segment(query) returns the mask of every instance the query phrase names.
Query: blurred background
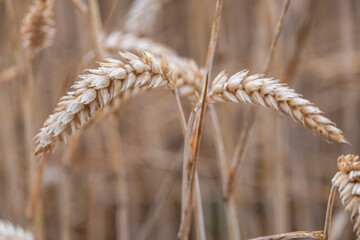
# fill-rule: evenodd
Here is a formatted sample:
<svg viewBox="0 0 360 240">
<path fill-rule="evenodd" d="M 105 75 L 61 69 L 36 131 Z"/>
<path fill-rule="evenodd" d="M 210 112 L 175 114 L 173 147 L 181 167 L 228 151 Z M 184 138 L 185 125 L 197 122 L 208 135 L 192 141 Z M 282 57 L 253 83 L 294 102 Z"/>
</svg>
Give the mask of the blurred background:
<svg viewBox="0 0 360 240">
<path fill-rule="evenodd" d="M 316 104 L 342 130 L 352 145 L 330 144 L 297 124 L 290 118 L 264 108 L 259 109 L 235 184 L 236 207 L 242 239 L 298 230 L 323 230 L 327 202 L 332 178 L 336 172 L 336 158 L 342 154 L 360 153 L 359 117 L 360 37 L 359 30 L 360 2 L 355 0 L 292 0 L 284 20 L 284 25 L 270 70 L 269 75 L 286 82 L 299 93 Z M 180 222 L 182 156 L 183 152 L 183 138 L 175 102 L 170 92 L 165 89 L 156 89 L 134 98 L 123 105 L 116 115 L 117 135 L 120 139 L 122 186 L 121 192 L 113 166 L 109 158 L 110 151 L 109 142 L 104 133 L 107 121 L 102 121 L 89 127 L 79 135 L 79 145 L 69 157 L 68 144 L 57 147 L 45 167 L 42 185 L 41 212 L 42 239 L 115 239 L 122 232 L 117 225 L 118 211 L 127 211 L 128 217 L 129 239 L 175 239 Z M 53 45 L 39 53 L 34 63 L 34 95 L 32 137 L 26 136 L 24 117 L 27 105 L 23 95 L 23 83 L 28 75 L 21 63 L 23 55 L 20 36 L 20 26 L 32 1 L 26 0 L 0 0 L 0 219 L 6 219 L 25 228 L 29 226 L 25 213 L 29 191 L 28 164 L 29 141 L 39 130 L 61 96 L 63 96 L 84 69 L 96 66 L 94 62 L 84 65 L 84 61 L 92 47 L 85 23 L 81 15 L 70 0 L 55 1 L 56 34 Z M 254 73 L 260 72 L 265 61 L 284 2 L 280 0 L 224 0 L 224 4 L 217 50 L 214 61 L 213 76 L 225 68 L 231 75 L 245 68 Z M 216 0 L 169 0 L 164 3 L 153 27 L 145 36 L 171 47 L 181 55 L 194 59 L 199 65 L 204 66 Z M 207 239 L 229 239 L 211 123 L 207 115 L 202 137 L 198 167 Z M 249 105 L 225 103 L 216 105 L 224 140 L 227 157 L 229 162 L 242 129 Z M 132 0 L 103 0 L 98 2 L 103 24 L 112 6 L 116 8 L 109 26 L 110 31 L 122 31 Z M 336 196 L 331 239 L 355 239 L 349 214 L 345 212 Z M 183 97 L 185 113 L 189 115 L 192 102 Z M 125 202 L 125 209 L 118 206 L 121 201 Z M 193 227 L 190 239 L 196 239 Z"/>
</svg>

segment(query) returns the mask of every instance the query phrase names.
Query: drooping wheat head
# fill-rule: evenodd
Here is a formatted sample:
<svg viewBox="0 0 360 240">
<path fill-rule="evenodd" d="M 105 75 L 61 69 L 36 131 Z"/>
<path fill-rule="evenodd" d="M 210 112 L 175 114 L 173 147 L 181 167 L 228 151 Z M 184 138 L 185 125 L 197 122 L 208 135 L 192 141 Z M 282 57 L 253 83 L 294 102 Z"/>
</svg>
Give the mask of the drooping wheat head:
<svg viewBox="0 0 360 240">
<path fill-rule="evenodd" d="M 351 212 L 351 219 L 353 220 L 354 224 L 353 230 L 356 234 L 358 240 L 360 240 L 360 163 L 358 160 L 359 156 L 350 154 L 345 156 L 343 155 L 338 158 L 338 171 L 332 180 L 333 185 L 337 187 L 339 192 L 342 203 L 345 207 L 345 211 L 346 210 Z"/>
<path fill-rule="evenodd" d="M 51 45 L 56 31 L 55 26 L 55 22 L 53 18 L 53 14 L 54 0 L 35 0 L 33 4 L 30 7 L 29 11 L 25 17 L 23 23 L 21 30 L 23 45 L 24 48 L 27 49 L 32 58 L 40 51 L 45 48 Z"/>
<path fill-rule="evenodd" d="M 167 57 L 166 59 L 170 68 L 174 71 L 178 73 L 178 78 L 174 85 L 178 90 L 180 96 L 194 98 L 195 96 L 195 92 L 201 92 L 201 81 L 205 73 L 203 68 L 199 68 L 195 62 L 190 59 L 186 59 L 179 57 Z M 119 110 L 121 105 L 128 100 L 150 89 L 146 86 L 132 86 L 125 91 L 120 94 L 117 98 L 112 101 L 102 109 L 95 114 L 94 118 L 88 121 L 87 125 L 91 125 L 92 123 L 97 122 L 102 119 L 107 117 L 107 116 L 116 112 Z"/>
<path fill-rule="evenodd" d="M 124 50 L 133 53 L 137 55 L 141 55 L 144 50 L 150 52 L 154 55 L 158 57 L 165 56 L 167 60 L 172 69 L 176 69 L 181 75 L 176 84 L 179 89 L 179 95 L 186 96 L 193 95 L 196 90 L 200 92 L 201 90 L 201 82 L 204 76 L 205 72 L 204 68 L 200 68 L 193 59 L 185 58 L 177 55 L 175 51 L 164 44 L 158 43 L 148 38 L 143 38 L 130 34 L 124 34 L 121 32 L 113 32 L 105 39 L 104 47 L 108 54 L 114 56 L 114 54 Z"/>
<path fill-rule="evenodd" d="M 54 111 L 45 122 L 43 127 L 35 137 L 37 146 L 35 152 L 37 154 L 50 152 L 59 142 L 65 142 L 70 135 L 74 134 L 75 130 L 83 127 L 87 121 L 93 117 L 100 110 L 111 103 L 115 99 L 123 97 L 129 97 L 125 94 L 130 88 L 132 92 L 137 88 L 154 88 L 162 86 L 167 86 L 171 88 L 183 82 L 186 75 L 178 71 L 174 64 L 169 62 L 164 58 L 156 57 L 145 51 L 142 59 L 128 52 L 123 52 L 120 54 L 124 61 L 108 58 L 101 62 L 99 68 L 87 70 L 88 73 L 80 76 L 81 80 L 75 83 L 72 87 L 73 91 L 61 98 Z"/>
<path fill-rule="evenodd" d="M 194 97 L 195 91 L 201 92 L 201 82 L 205 74 L 205 70 L 199 67 L 194 60 L 178 56 L 174 50 L 163 44 L 159 43 L 147 38 L 143 38 L 130 34 L 125 34 L 117 31 L 112 33 L 107 37 L 104 45 L 107 53 L 112 56 L 121 50 L 125 50 L 133 53 L 137 55 L 141 54 L 144 50 L 148 50 L 157 57 L 166 57 L 168 63 L 174 71 L 178 72 L 179 76 L 175 84 L 178 90 L 180 96 L 187 96 Z M 117 98 L 112 101 L 106 106 L 98 112 L 95 115 L 87 124 L 87 126 L 92 124 L 119 110 L 120 106 L 129 99 L 138 95 L 138 94 L 146 92 L 149 88 L 145 87 L 136 86 L 130 87 Z"/>
<path fill-rule="evenodd" d="M 297 93 L 286 84 L 282 83 L 275 79 L 266 77 L 262 74 L 256 74 L 248 76 L 249 70 L 243 70 L 230 77 L 224 72 L 219 73 L 213 82 L 212 89 L 208 95 L 208 101 L 213 102 L 222 102 L 226 101 L 235 102 L 241 102 L 260 105 L 264 107 L 268 107 L 278 112 L 292 117 L 296 122 L 309 129 L 314 133 L 318 133 L 327 140 L 332 140 L 336 142 L 348 143 L 344 136 L 343 132 L 337 128 L 335 123 L 322 115 L 323 113 L 308 100 L 304 99 L 301 95 Z"/>
<path fill-rule="evenodd" d="M 316 231 L 312 232 L 304 231 L 296 231 L 298 232 L 293 232 L 268 236 L 261 237 L 249 239 L 250 240 L 301 240 L 305 239 L 310 240 L 322 240 L 323 238 L 323 231 Z"/>
<path fill-rule="evenodd" d="M 13 225 L 9 222 L 0 220 L 0 239 L 3 240 L 32 240 L 34 239 L 31 233 Z"/>
</svg>

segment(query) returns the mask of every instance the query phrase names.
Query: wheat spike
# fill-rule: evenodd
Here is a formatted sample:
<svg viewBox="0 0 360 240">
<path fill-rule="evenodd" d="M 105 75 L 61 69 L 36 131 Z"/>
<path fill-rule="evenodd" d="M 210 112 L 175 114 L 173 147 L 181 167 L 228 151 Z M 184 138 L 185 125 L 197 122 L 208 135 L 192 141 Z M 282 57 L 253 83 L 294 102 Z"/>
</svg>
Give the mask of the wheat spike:
<svg viewBox="0 0 360 240">
<path fill-rule="evenodd" d="M 128 15 L 125 25 L 125 30 L 130 33 L 140 36 L 141 35 L 149 34 L 154 29 L 156 18 L 166 0 L 135 0 L 133 3 Z"/>
<path fill-rule="evenodd" d="M 54 0 L 36 0 L 30 7 L 29 11 L 25 17 L 21 30 L 23 41 L 23 47 L 28 50 L 33 58 L 38 52 L 47 47 L 51 45 L 56 31 L 55 26 L 55 22 L 53 19 L 53 14 Z"/>
<path fill-rule="evenodd" d="M 360 163 L 358 160 L 359 157 L 356 155 L 347 154 L 349 155 L 343 155 L 338 158 L 338 171 L 332 180 L 333 185 L 337 187 L 339 192 L 342 203 L 347 211 L 351 212 L 351 219 L 353 220 L 354 224 L 353 230 L 356 234 L 358 240 L 360 240 Z"/>
<path fill-rule="evenodd" d="M 280 234 L 275 235 L 267 236 L 256 238 L 248 239 L 251 240 L 295 240 L 301 240 L 305 239 L 318 240 L 322 240 L 323 238 L 323 231 L 308 232 L 306 231 L 299 231 L 295 232 L 292 232 L 288 233 Z"/>
<path fill-rule="evenodd" d="M 81 80 L 75 83 L 72 87 L 73 91 L 69 92 L 66 96 L 62 97 L 57 105 L 53 114 L 49 116 L 39 134 L 35 137 L 37 146 L 34 154 L 46 153 L 50 152 L 59 142 L 66 142 L 68 137 L 75 132 L 75 130 L 83 127 L 88 120 L 92 118 L 101 109 L 110 104 L 115 99 L 120 98 L 127 98 L 126 93 L 128 89 L 145 88 L 154 88 L 162 86 L 174 87 L 171 80 L 176 79 L 176 84 L 183 82 L 184 75 L 164 58 L 158 58 L 145 51 L 142 59 L 128 52 L 121 52 L 120 55 L 124 60 L 122 61 L 110 58 L 105 59 L 97 69 L 89 69 L 88 73 L 80 76 Z"/>
<path fill-rule="evenodd" d="M 169 65 L 172 70 L 178 72 L 178 78 L 174 84 L 174 85 L 178 90 L 180 96 L 194 97 L 196 91 L 199 92 L 201 91 L 201 81 L 204 75 L 204 69 L 198 67 L 193 60 L 186 59 L 179 57 L 170 57 L 166 58 Z M 135 87 L 130 87 L 124 92 L 120 94 L 117 98 L 112 101 L 100 111 L 95 114 L 94 118 L 88 121 L 87 125 L 90 125 L 101 120 L 101 119 L 105 118 L 110 114 L 116 113 L 119 110 L 121 105 L 128 100 L 150 89 L 146 86 L 133 86 Z"/>
<path fill-rule="evenodd" d="M 189 96 L 194 94 L 195 90 L 201 92 L 201 82 L 204 76 L 205 72 L 203 68 L 199 68 L 194 60 L 185 58 L 178 56 L 174 50 L 162 44 L 155 42 L 150 39 L 146 38 L 141 38 L 131 34 L 124 34 L 120 32 L 112 32 L 106 39 L 104 46 L 106 51 L 111 55 L 120 51 L 125 50 L 135 54 L 140 55 L 144 50 L 149 51 L 154 55 L 158 57 L 165 56 L 171 68 L 176 70 L 181 76 L 178 80 L 176 84 L 179 90 L 179 94 L 182 96 Z"/>
<path fill-rule="evenodd" d="M 180 96 L 186 96 L 191 98 L 195 96 L 195 92 L 201 92 L 201 82 L 204 76 L 205 72 L 203 68 L 199 68 L 195 61 L 191 59 L 182 58 L 174 54 L 169 55 L 171 56 L 165 55 L 169 66 L 172 70 L 178 73 L 178 77 L 174 84 L 178 91 Z M 132 86 L 134 87 L 129 87 L 126 91 L 122 93 L 115 99 L 98 112 L 95 115 L 86 125 L 90 125 L 106 117 L 110 114 L 117 112 L 122 104 L 127 101 L 127 100 L 147 91 L 149 88 L 145 86 Z M 135 53 L 140 52 L 140 51 L 135 44 L 134 48 L 130 48 L 130 50 Z M 157 52 L 156 55 L 160 55 L 161 52 Z M 120 45 L 118 49 L 121 49 Z"/>
<path fill-rule="evenodd" d="M 204 69 L 198 67 L 194 60 L 181 57 L 177 55 L 174 50 L 162 44 L 154 42 L 151 39 L 138 37 L 131 34 L 124 34 L 120 32 L 112 32 L 107 38 L 105 42 L 105 50 L 111 55 L 120 50 L 126 50 L 138 55 L 140 53 L 144 50 L 148 50 L 153 54 L 159 57 L 165 55 L 170 68 L 179 73 L 179 77 L 174 84 L 178 89 L 180 96 L 189 96 L 193 97 L 196 91 L 201 92 L 201 82 L 205 73 Z M 86 124 L 90 125 L 119 110 L 121 104 L 141 93 L 146 92 L 149 88 L 145 87 L 135 86 L 136 87 L 131 87 L 124 92 L 120 94 L 120 96 L 112 101 L 105 107 L 95 114 L 95 116 Z"/>
<path fill-rule="evenodd" d="M 322 115 L 322 112 L 309 101 L 303 98 L 286 84 L 272 78 L 267 78 L 262 74 L 255 74 L 248 77 L 248 70 L 243 70 L 230 77 L 224 72 L 219 73 L 213 82 L 212 89 L 208 95 L 208 101 L 213 102 L 222 102 L 226 101 L 235 102 L 241 102 L 260 105 L 271 108 L 282 114 L 290 116 L 297 122 L 310 130 L 314 133 L 318 133 L 325 138 L 338 142 L 348 143 L 344 136 L 343 132 L 337 128 L 335 123 Z"/>
<path fill-rule="evenodd" d="M 32 240 L 34 239 L 31 233 L 13 225 L 9 222 L 0 220 L 0 239 L 3 240 Z"/>
</svg>

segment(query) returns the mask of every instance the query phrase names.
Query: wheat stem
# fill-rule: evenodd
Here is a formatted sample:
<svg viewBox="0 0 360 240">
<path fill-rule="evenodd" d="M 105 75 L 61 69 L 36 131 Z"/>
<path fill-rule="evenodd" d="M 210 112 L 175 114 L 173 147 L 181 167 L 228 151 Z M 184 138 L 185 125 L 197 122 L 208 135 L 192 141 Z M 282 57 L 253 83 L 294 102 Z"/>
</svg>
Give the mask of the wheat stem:
<svg viewBox="0 0 360 240">
<path fill-rule="evenodd" d="M 333 185 L 332 185 L 329 196 L 327 207 L 325 222 L 324 229 L 324 240 L 328 240 L 329 236 L 330 229 L 331 223 L 332 214 L 334 202 L 335 195 L 336 191 L 336 187 Z"/>
<path fill-rule="evenodd" d="M 69 145 L 66 149 L 65 153 L 63 153 L 61 160 L 63 166 L 62 185 L 62 194 L 63 198 L 62 210 L 63 208 L 61 222 L 62 231 L 61 240 L 68 240 L 72 239 L 72 233 L 71 228 L 72 224 L 71 219 L 71 194 L 72 190 L 71 173 L 72 170 L 71 165 L 76 151 L 80 142 L 81 132 L 76 133 L 69 141 Z"/>
<path fill-rule="evenodd" d="M 130 239 L 128 208 L 129 206 L 129 199 L 126 180 L 126 165 L 120 152 L 121 150 L 121 143 L 118 132 L 119 127 L 114 116 L 110 116 L 107 121 L 105 132 L 109 141 L 110 155 L 110 159 L 113 170 L 115 176 L 116 196 L 116 207 L 117 205 L 116 214 L 116 223 L 118 223 L 117 231 L 117 235 L 119 239 L 126 240 Z"/>
<path fill-rule="evenodd" d="M 111 3 L 110 7 L 107 13 L 103 26 L 103 33 L 107 35 L 109 31 L 111 23 L 113 19 L 114 14 L 118 4 L 118 0 L 112 0 Z"/>
<path fill-rule="evenodd" d="M 209 110 L 212 122 L 214 134 L 214 138 L 215 146 L 217 154 L 218 163 L 220 171 L 221 181 L 222 186 L 223 196 L 225 196 L 226 188 L 226 184 L 228 183 L 229 175 L 229 171 L 227 162 L 226 157 L 224 144 L 219 122 L 214 106 L 211 103 L 209 106 Z M 224 199 L 226 217 L 228 226 L 229 234 L 231 240 L 239 240 L 241 235 L 240 234 L 240 228 L 237 213 L 237 208 L 235 199 L 234 195 L 229 195 L 229 199 Z"/>
<path fill-rule="evenodd" d="M 230 196 L 231 196 L 233 191 L 236 174 L 239 167 L 242 161 L 243 156 L 247 145 L 249 134 L 252 128 L 256 115 L 257 108 L 251 107 L 250 107 L 244 124 L 243 129 L 241 132 L 238 143 L 235 148 L 233 156 L 230 167 L 228 180 L 226 185 L 224 199 L 228 200 Z"/>
<path fill-rule="evenodd" d="M 194 145 L 190 147 L 191 153 L 189 156 L 190 171 L 188 183 L 189 187 L 189 191 L 182 214 L 180 226 L 178 234 L 178 238 L 182 239 L 187 237 L 189 233 L 191 218 L 191 213 L 190 205 L 192 201 L 192 197 L 194 181 L 194 177 L 196 170 L 196 166 L 197 162 L 200 139 L 203 125 L 204 116 L 206 108 L 206 97 L 208 88 L 209 80 L 209 75 L 212 69 L 213 60 L 215 53 L 218 36 L 220 25 L 220 21 L 223 3 L 223 0 L 218 0 L 216 4 L 215 15 L 212 27 L 211 35 L 208 49 L 206 65 L 206 78 L 204 78 L 203 83 L 202 92 L 200 102 L 200 109 L 196 113 L 195 129 L 195 133 L 191 138 L 191 143 L 194 143 Z"/>
<path fill-rule="evenodd" d="M 174 183 L 176 178 L 176 174 L 173 173 L 177 171 L 178 171 L 181 166 L 182 161 L 174 161 L 171 166 L 171 170 L 167 174 L 162 182 L 159 190 L 157 193 L 149 212 L 146 217 L 144 223 L 140 229 L 141 229 L 138 237 L 135 238 L 138 240 L 144 240 L 148 239 L 150 232 L 154 225 L 156 221 L 160 216 L 161 210 L 167 198 Z"/>
<path fill-rule="evenodd" d="M 231 194 L 234 183 L 237 170 L 242 160 L 244 153 L 245 148 L 247 144 L 249 134 L 255 121 L 257 110 L 255 106 L 250 106 L 249 110 L 248 110 L 245 122 L 243 126 L 237 143 L 234 151 L 233 156 L 231 163 L 230 174 L 229 180 L 227 186 L 225 195 L 224 196 L 227 200 Z M 290 4 L 290 0 L 285 0 L 285 2 L 278 21 L 276 26 L 275 33 L 270 46 L 265 62 L 263 66 L 263 72 L 268 73 L 270 69 L 271 63 L 273 59 L 276 47 L 283 27 L 284 20 Z"/>
<path fill-rule="evenodd" d="M 204 240 L 206 239 L 205 232 L 205 227 L 202 206 L 200 187 L 197 170 L 196 169 L 195 176 L 195 184 L 194 189 L 195 193 L 195 197 L 192 204 L 194 209 L 195 215 L 194 213 L 197 238 L 197 239 Z M 178 91 L 176 85 L 176 79 L 173 79 L 173 85 L 175 86 L 172 90 L 176 103 L 178 111 L 181 124 L 181 126 L 184 138 L 186 137 L 187 130 L 185 116 Z"/>
</svg>

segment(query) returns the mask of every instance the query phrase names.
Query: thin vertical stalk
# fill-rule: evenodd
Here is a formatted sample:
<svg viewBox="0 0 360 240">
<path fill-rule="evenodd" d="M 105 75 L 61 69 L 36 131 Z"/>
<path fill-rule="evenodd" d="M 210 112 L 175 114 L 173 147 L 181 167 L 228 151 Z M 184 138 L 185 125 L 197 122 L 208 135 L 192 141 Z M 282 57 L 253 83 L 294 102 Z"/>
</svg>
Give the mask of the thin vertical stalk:
<svg viewBox="0 0 360 240">
<path fill-rule="evenodd" d="M 90 17 L 91 27 L 92 30 L 91 33 L 95 42 L 95 47 L 99 58 L 103 58 L 104 54 L 102 45 L 100 43 L 100 37 L 102 26 L 101 21 L 100 12 L 98 4 L 98 0 L 89 0 Z"/>
<path fill-rule="evenodd" d="M 332 185 L 329 196 L 327 207 L 325 222 L 324 229 L 324 240 L 328 240 L 329 236 L 331 222 L 333 206 L 334 204 L 334 200 L 336 191 L 336 187 L 333 185 Z"/>
<path fill-rule="evenodd" d="M 103 33 L 106 34 L 109 32 L 110 26 L 113 19 L 114 14 L 118 4 L 118 0 L 112 0 L 110 7 L 110 9 L 109 9 L 103 25 Z"/>
<path fill-rule="evenodd" d="M 229 175 L 229 171 L 227 162 L 226 157 L 224 144 L 219 122 L 216 111 L 215 111 L 214 107 L 211 103 L 209 106 L 209 110 L 212 122 L 214 134 L 214 139 L 216 151 L 218 156 L 217 156 L 221 179 L 222 189 L 223 195 L 226 190 L 226 184 L 228 183 Z M 227 221 L 229 236 L 231 240 L 240 240 L 241 238 L 238 218 L 237 213 L 236 201 L 235 200 L 234 195 L 230 195 L 226 201 L 224 198 L 225 212 Z"/>
<path fill-rule="evenodd" d="M 201 240 L 205 240 L 206 238 L 205 231 L 205 227 L 202 206 L 200 187 L 197 170 L 196 169 L 195 176 L 195 185 L 194 189 L 195 193 L 195 197 L 193 200 L 193 206 L 195 214 L 194 213 L 195 219 L 195 223 L 196 229 L 197 239 Z M 175 86 L 172 92 L 174 96 L 179 114 L 181 126 L 184 138 L 186 137 L 187 130 L 186 123 L 185 115 L 182 106 L 178 92 L 178 90 Z M 187 179 L 188 175 L 187 176 L 187 177 L 182 179 Z M 186 198 L 184 198 L 185 202 Z M 186 193 L 186 191 L 183 192 Z"/>
<path fill-rule="evenodd" d="M 110 152 L 110 159 L 114 173 L 115 177 L 116 193 L 116 204 L 117 208 L 116 213 L 116 222 L 118 223 L 117 232 L 117 239 L 126 240 L 130 239 L 129 225 L 128 216 L 128 202 L 129 202 L 127 186 L 126 181 L 126 177 L 125 164 L 122 160 L 121 154 L 118 149 L 121 149 L 121 143 L 119 138 L 118 129 L 118 125 L 113 115 L 108 118 L 106 126 L 106 133 L 109 140 Z"/>
<path fill-rule="evenodd" d="M 220 25 L 220 21 L 223 3 L 223 0 L 218 0 L 216 4 L 215 15 L 212 27 L 211 36 L 208 49 L 206 65 L 206 77 L 203 82 L 201 97 L 199 105 L 200 109 L 196 108 L 196 120 L 195 131 L 191 138 L 190 145 L 191 154 L 187 157 L 189 157 L 189 166 L 190 172 L 188 180 L 186 184 L 190 185 L 189 186 L 188 193 L 186 200 L 185 205 L 182 210 L 180 228 L 179 226 L 178 238 L 183 239 L 187 238 L 189 233 L 191 220 L 191 206 L 193 190 L 194 181 L 200 140 L 203 124 L 204 116 L 206 108 L 206 98 L 210 75 L 214 58 L 219 31 Z M 184 162 L 187 160 L 185 160 L 186 154 L 184 156 Z M 188 131 L 187 133 L 188 137 L 189 135 Z"/>
<path fill-rule="evenodd" d="M 236 176 L 236 172 L 242 161 L 244 150 L 248 141 L 249 134 L 255 121 L 256 115 L 256 107 L 251 106 L 247 114 L 246 120 L 243 127 L 238 141 L 236 145 L 231 164 L 230 172 L 235 176 L 229 178 L 229 181 L 227 185 L 227 190 L 224 197 L 227 200 L 232 193 L 232 190 Z M 283 27 L 284 19 L 289 8 L 290 0 L 285 0 L 284 5 L 277 24 L 275 32 L 265 63 L 263 67 L 263 71 L 266 75 L 269 71 L 276 47 Z"/>
<path fill-rule="evenodd" d="M 151 208 L 145 219 L 145 221 L 141 228 L 140 232 L 138 237 L 135 238 L 138 240 L 145 240 L 147 239 L 154 224 L 159 217 L 161 212 L 162 207 L 164 204 L 169 194 L 174 182 L 175 182 L 176 176 L 173 172 L 178 171 L 181 165 L 181 161 L 174 161 L 172 164 L 170 172 L 167 175 L 162 182 L 159 191 L 158 191 L 154 200 Z"/>
<path fill-rule="evenodd" d="M 62 215 L 61 224 L 62 232 L 61 236 L 62 240 L 68 240 L 72 239 L 72 235 L 71 228 L 72 225 L 71 220 L 71 194 L 72 190 L 71 173 L 71 167 L 74 156 L 79 144 L 81 135 L 82 135 L 82 131 L 80 131 L 70 139 L 69 145 L 67 149 L 63 155 L 61 161 L 63 165 L 62 194 L 62 201 L 63 199 L 62 210 L 63 208 Z"/>
<path fill-rule="evenodd" d="M 202 201 L 201 196 L 199 179 L 197 170 L 195 173 L 194 194 L 193 204 L 194 212 L 194 218 L 196 234 L 196 239 L 199 240 L 204 240 L 206 239 L 205 228 L 203 213 Z"/>
</svg>

